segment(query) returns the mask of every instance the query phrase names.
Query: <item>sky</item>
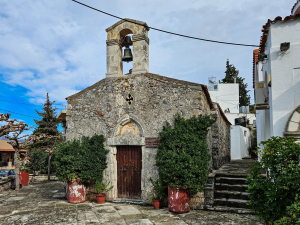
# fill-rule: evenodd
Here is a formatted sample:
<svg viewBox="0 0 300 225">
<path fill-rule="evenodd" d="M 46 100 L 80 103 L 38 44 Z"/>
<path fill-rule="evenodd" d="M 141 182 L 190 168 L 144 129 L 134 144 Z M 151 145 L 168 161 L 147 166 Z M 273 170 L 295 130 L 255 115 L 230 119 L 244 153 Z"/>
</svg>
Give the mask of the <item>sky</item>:
<svg viewBox="0 0 300 225">
<path fill-rule="evenodd" d="M 66 108 L 67 102 L 65 98 L 105 78 L 106 68 L 106 34 L 105 29 L 119 21 L 119 20 L 80 5 L 70 0 L 20 0 L 16 1 L 0 0 L 0 113 L 6 113 L 10 111 L 11 117 L 25 122 L 30 125 L 35 125 L 34 119 L 40 119 L 35 110 L 41 111 L 48 92 L 51 101 L 55 101 L 58 113 Z M 124 1 L 116 0 L 105 1 L 95 0 L 81 0 L 81 2 L 122 18 L 130 18 L 146 22 L 148 26 L 173 32 L 206 39 L 254 45 L 259 45 L 262 27 L 269 19 L 273 19 L 277 16 L 285 17 L 291 14 L 291 9 L 296 0 L 273 1 L 267 0 L 254 1 L 250 0 L 212 0 L 208 1 L 200 0 L 153 0 L 149 1 L 139 0 L 128 0 Z M 252 83 L 253 55 L 254 47 L 246 47 L 226 45 L 189 39 L 155 31 L 150 29 L 149 34 L 150 43 L 149 48 L 149 56 L 150 72 L 177 79 L 199 83 L 208 85 L 208 77 L 216 77 L 217 81 L 223 79 L 227 58 L 239 71 L 239 75 L 245 79 L 251 96 L 251 103 L 254 103 Z M 124 74 L 131 68 L 132 63 L 125 65 Z"/>
</svg>

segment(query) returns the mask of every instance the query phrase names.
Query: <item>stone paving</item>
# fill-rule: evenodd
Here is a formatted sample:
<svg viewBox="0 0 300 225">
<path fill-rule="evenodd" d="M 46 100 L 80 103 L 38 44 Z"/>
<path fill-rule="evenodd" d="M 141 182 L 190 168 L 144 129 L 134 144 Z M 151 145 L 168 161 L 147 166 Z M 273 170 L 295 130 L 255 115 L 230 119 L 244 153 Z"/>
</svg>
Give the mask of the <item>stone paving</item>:
<svg viewBox="0 0 300 225">
<path fill-rule="evenodd" d="M 221 225 L 245 225 L 264 224 L 254 215 L 237 214 L 197 210 L 192 210 L 188 213 L 184 214 L 177 214 L 169 212 L 167 208 L 157 210 L 150 206 L 133 205 L 117 203 L 112 203 L 108 202 L 104 204 L 98 204 L 94 202 L 87 202 L 79 204 L 71 204 L 67 202 L 63 185 L 61 182 L 40 183 L 26 186 L 18 192 L 10 190 L 6 191 L 0 193 L 0 225 L 21 224 L 67 224 L 74 224 L 78 225 L 91 224 L 116 225 L 137 224 L 148 225 L 152 224 L 161 225 L 175 225 L 198 224 Z"/>
</svg>

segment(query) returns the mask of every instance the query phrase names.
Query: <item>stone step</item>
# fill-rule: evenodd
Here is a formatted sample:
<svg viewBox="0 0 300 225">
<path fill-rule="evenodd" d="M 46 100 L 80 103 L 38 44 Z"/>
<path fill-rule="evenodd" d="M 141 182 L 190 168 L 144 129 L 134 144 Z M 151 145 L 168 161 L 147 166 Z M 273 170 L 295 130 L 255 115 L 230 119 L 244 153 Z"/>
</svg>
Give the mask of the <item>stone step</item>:
<svg viewBox="0 0 300 225">
<path fill-rule="evenodd" d="M 249 194 L 251 193 L 245 192 L 234 191 L 222 190 L 215 190 L 214 194 L 214 198 L 219 198 L 234 199 L 249 200 Z"/>
<path fill-rule="evenodd" d="M 251 175 L 249 174 L 251 173 L 240 172 L 236 172 L 240 170 L 237 168 L 233 171 L 229 171 L 223 170 L 219 172 L 216 173 L 215 178 L 223 177 L 238 178 L 246 178 Z"/>
<path fill-rule="evenodd" d="M 239 177 L 216 177 L 215 179 L 217 183 L 235 184 L 246 184 L 246 182 L 247 178 L 241 177 L 243 178 Z"/>
<path fill-rule="evenodd" d="M 113 199 L 112 202 L 115 203 L 124 203 L 129 204 L 142 205 L 146 205 L 146 204 L 143 200 L 139 199 L 135 199 L 123 198 L 119 198 L 117 199 Z"/>
<path fill-rule="evenodd" d="M 234 199 L 219 198 L 215 198 L 214 201 L 214 207 L 218 206 L 222 206 L 238 208 L 251 209 L 251 206 L 246 204 L 249 202 L 248 200 Z"/>
<path fill-rule="evenodd" d="M 224 212 L 228 212 L 240 214 L 255 214 L 251 209 L 239 208 L 223 206 L 214 206 L 212 207 L 207 207 L 206 210 L 213 211 Z"/>
<path fill-rule="evenodd" d="M 248 187 L 248 185 L 244 184 L 234 184 L 236 185 L 231 184 L 215 183 L 215 190 L 222 190 L 233 191 L 246 192 L 246 191 Z"/>
</svg>

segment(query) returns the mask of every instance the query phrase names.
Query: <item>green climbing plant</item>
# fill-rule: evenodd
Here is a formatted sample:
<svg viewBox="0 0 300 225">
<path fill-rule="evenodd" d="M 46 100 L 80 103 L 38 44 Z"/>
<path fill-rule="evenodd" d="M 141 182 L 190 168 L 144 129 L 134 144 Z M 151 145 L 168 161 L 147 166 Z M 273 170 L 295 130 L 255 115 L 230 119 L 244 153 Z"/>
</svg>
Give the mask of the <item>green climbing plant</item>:
<svg viewBox="0 0 300 225">
<path fill-rule="evenodd" d="M 210 116 L 205 116 L 193 117 L 189 119 L 185 119 L 177 115 L 174 121 L 174 126 L 172 126 L 167 121 L 159 135 L 160 142 L 156 159 L 156 164 L 159 168 L 159 173 L 165 192 L 167 191 L 167 186 L 184 188 L 189 190 L 189 193 L 192 194 L 203 190 L 208 178 L 208 174 L 209 162 L 211 158 L 206 142 L 208 129 L 216 120 L 210 118 Z"/>
</svg>

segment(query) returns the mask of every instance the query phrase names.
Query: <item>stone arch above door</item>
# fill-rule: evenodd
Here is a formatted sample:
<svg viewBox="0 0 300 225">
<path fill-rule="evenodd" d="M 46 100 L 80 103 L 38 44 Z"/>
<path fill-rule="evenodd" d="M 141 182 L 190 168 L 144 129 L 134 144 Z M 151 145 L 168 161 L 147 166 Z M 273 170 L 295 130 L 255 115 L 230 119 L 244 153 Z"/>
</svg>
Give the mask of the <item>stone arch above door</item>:
<svg viewBox="0 0 300 225">
<path fill-rule="evenodd" d="M 107 139 L 107 145 L 113 146 L 122 145 L 131 145 L 144 146 L 145 144 L 145 131 L 144 126 L 136 116 L 131 114 L 126 114 L 117 121 L 117 124 L 114 129 L 110 138 Z"/>
<path fill-rule="evenodd" d="M 297 139 L 297 141 L 300 141 L 300 106 L 298 106 L 293 112 L 288 121 L 286 125 L 286 130 L 285 128 L 284 136 L 288 137 L 289 136 L 293 137 Z"/>
</svg>

